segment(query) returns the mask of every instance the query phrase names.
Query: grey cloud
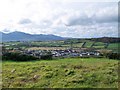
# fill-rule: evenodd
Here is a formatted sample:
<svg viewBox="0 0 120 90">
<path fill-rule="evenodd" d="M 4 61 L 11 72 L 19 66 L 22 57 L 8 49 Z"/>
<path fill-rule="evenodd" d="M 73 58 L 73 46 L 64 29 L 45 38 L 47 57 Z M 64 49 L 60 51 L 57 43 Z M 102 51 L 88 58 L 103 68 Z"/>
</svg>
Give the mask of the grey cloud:
<svg viewBox="0 0 120 90">
<path fill-rule="evenodd" d="M 10 32 L 10 30 L 8 29 L 4 29 L 3 32 Z"/>
<path fill-rule="evenodd" d="M 100 16 L 94 15 L 96 16 L 88 17 L 84 17 L 86 16 L 80 17 L 75 17 L 75 16 L 70 18 L 67 22 L 68 23 L 65 23 L 66 26 L 70 26 L 81 25 L 87 25 L 85 26 L 91 25 L 97 23 L 109 23 L 118 22 L 118 16 L 116 15 L 110 15 L 112 16 L 108 15 Z"/>
<path fill-rule="evenodd" d="M 29 19 L 23 19 L 19 21 L 19 24 L 29 24 L 33 22 Z"/>
<path fill-rule="evenodd" d="M 96 17 L 95 19 L 96 23 L 107 23 L 118 22 L 118 17 L 116 16 L 117 17 L 113 16 L 107 16 L 109 17 L 106 16 L 104 17 Z"/>
<path fill-rule="evenodd" d="M 81 16 L 81 14 L 77 15 L 79 14 L 76 15 L 74 14 L 69 17 L 69 13 L 68 16 L 69 18 L 65 20 L 67 21 L 63 22 L 66 26 L 70 26 L 83 25 L 88 26 L 89 25 L 93 25 L 99 23 L 113 23 L 118 22 L 118 12 L 116 7 L 108 7 L 106 8 L 102 8 L 97 11 L 94 12 L 93 15 L 89 16 L 89 13 L 85 13 L 83 12 Z"/>
<path fill-rule="evenodd" d="M 81 17 L 74 17 L 70 19 L 66 25 L 68 26 L 81 25 L 91 25 L 93 23 L 92 19 L 87 17 L 88 16 L 82 16 L 84 17 L 79 16 Z"/>
<path fill-rule="evenodd" d="M 96 11 L 96 13 L 93 17 L 96 22 L 99 23 L 109 23 L 118 22 L 118 11 L 114 9 L 116 8 L 114 8 L 110 9 L 112 8 L 105 10 L 102 11 L 102 9 L 99 14 L 99 12 L 97 13 Z"/>
</svg>

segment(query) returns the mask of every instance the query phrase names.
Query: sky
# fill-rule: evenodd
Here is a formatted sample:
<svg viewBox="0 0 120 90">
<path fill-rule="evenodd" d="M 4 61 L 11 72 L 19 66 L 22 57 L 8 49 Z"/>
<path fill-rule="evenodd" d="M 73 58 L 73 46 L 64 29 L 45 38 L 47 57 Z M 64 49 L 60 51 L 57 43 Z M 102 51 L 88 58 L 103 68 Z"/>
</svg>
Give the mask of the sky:
<svg viewBox="0 0 120 90">
<path fill-rule="evenodd" d="M 0 0 L 0 31 L 7 33 L 17 31 L 19 31 L 32 34 L 52 34 L 64 37 L 84 38 L 103 37 L 118 37 L 118 0 L 70 0 Z"/>
</svg>

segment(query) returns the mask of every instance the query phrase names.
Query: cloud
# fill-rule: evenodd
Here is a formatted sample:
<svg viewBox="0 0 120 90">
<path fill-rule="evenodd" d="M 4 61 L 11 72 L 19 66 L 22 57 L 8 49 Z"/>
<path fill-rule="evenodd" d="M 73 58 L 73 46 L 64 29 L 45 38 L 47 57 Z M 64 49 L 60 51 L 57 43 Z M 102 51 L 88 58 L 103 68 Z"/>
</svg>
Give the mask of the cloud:
<svg viewBox="0 0 120 90">
<path fill-rule="evenodd" d="M 117 6 L 115 7 L 111 7 L 107 6 L 109 7 L 101 8 L 99 9 L 90 15 L 91 14 L 84 12 L 86 11 L 80 12 L 78 11 L 70 12 L 63 16 L 58 20 L 56 20 L 58 24 L 62 23 L 66 25 L 67 26 L 71 26 L 82 25 L 86 25 L 84 26 L 100 23 L 109 23 L 118 22 L 118 10 Z"/>
<path fill-rule="evenodd" d="M 4 31 L 5 33 L 4 29 L 10 30 L 8 31 L 6 32 L 16 31 L 20 31 L 33 34 L 53 34 L 63 36 L 76 37 L 80 37 L 109 36 L 117 36 L 117 22 L 118 10 L 117 4 L 119 3 L 109 2 L 101 2 L 103 3 L 97 2 L 79 2 L 80 0 L 77 1 L 71 0 L 26 0 L 3 0 L 0 4 L 0 31 Z"/>
<path fill-rule="evenodd" d="M 8 33 L 11 31 L 8 29 L 4 29 L 3 32 Z"/>
<path fill-rule="evenodd" d="M 33 22 L 29 19 L 23 19 L 19 21 L 19 24 L 29 24 Z"/>
<path fill-rule="evenodd" d="M 80 25 L 91 25 L 93 22 L 91 18 L 87 16 L 89 15 L 82 13 L 77 13 L 79 14 L 75 14 L 67 16 L 66 15 L 67 18 L 63 20 L 63 23 L 67 26 Z M 67 21 L 64 21 L 65 20 Z"/>
<path fill-rule="evenodd" d="M 115 7 L 110 7 L 104 8 L 100 10 L 97 12 L 96 13 L 93 17 L 97 23 L 107 23 L 118 22 L 118 10 L 117 6 Z"/>
</svg>

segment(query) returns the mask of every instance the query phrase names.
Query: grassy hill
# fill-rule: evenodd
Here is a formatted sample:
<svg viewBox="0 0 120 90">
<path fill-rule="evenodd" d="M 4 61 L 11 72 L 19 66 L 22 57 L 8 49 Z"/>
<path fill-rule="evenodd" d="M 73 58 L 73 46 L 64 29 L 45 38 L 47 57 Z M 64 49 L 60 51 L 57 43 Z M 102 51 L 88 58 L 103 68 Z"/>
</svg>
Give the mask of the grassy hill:
<svg viewBox="0 0 120 90">
<path fill-rule="evenodd" d="M 94 88 L 118 88 L 118 72 L 117 74 L 118 68 L 118 61 L 116 60 L 111 60 L 104 58 L 65 58 L 67 59 L 50 60 L 52 61 L 47 60 L 23 62 L 4 61 L 3 61 L 2 65 L 4 66 L 2 67 L 3 73 L 2 71 L 3 78 L 2 76 L 3 82 L 3 87 L 10 88 L 14 87 L 14 88 L 18 87 L 29 88 L 83 88 Z"/>
</svg>

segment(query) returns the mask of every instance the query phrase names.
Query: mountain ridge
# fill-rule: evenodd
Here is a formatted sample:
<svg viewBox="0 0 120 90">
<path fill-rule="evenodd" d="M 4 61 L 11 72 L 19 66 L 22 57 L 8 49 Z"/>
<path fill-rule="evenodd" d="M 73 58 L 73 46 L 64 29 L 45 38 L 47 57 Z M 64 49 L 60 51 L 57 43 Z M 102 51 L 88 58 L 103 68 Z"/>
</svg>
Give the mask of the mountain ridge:
<svg viewBox="0 0 120 90">
<path fill-rule="evenodd" d="M 65 38 L 55 35 L 51 34 L 45 35 L 47 34 L 30 34 L 22 32 L 14 31 L 16 32 L 6 33 L 0 32 L 1 35 L 2 33 L 2 40 L 3 42 L 10 41 L 45 41 L 58 40 L 64 40 Z"/>
</svg>

